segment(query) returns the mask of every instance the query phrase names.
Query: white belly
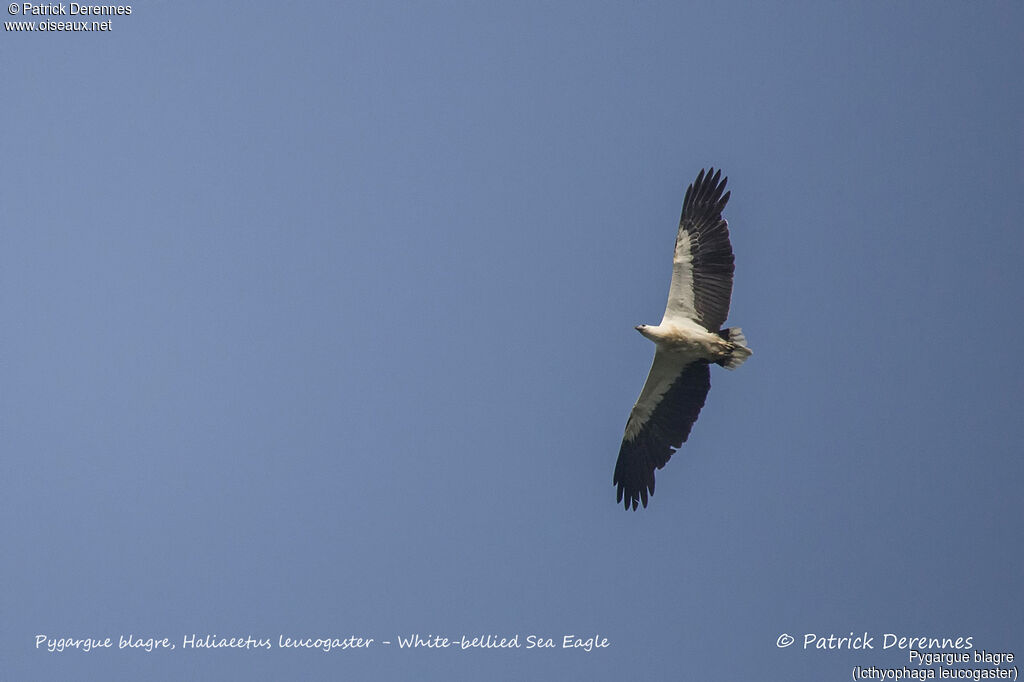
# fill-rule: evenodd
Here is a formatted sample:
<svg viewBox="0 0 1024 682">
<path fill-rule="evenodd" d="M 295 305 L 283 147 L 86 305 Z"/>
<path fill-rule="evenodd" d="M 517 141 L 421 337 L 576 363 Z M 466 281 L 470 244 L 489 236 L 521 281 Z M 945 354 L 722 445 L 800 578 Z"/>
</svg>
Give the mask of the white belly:
<svg viewBox="0 0 1024 682">
<path fill-rule="evenodd" d="M 716 334 L 711 333 L 692 321 L 685 320 L 681 322 L 666 323 L 658 326 L 647 326 L 640 332 L 645 336 L 655 342 L 660 350 L 682 355 L 689 359 L 702 359 L 712 361 L 719 360 L 730 351 L 729 343 Z"/>
</svg>

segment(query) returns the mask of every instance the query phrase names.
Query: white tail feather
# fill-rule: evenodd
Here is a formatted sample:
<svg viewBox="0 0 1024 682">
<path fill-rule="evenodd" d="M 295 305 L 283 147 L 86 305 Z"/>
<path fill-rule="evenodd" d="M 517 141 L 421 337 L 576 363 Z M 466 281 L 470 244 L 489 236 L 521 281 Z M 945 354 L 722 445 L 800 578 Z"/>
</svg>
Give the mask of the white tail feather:
<svg viewBox="0 0 1024 682">
<path fill-rule="evenodd" d="M 747 347 L 747 341 L 740 327 L 734 327 L 728 329 L 728 341 L 736 346 L 731 355 L 722 362 L 722 366 L 730 370 L 734 370 L 746 361 L 752 354 L 752 350 Z"/>
</svg>

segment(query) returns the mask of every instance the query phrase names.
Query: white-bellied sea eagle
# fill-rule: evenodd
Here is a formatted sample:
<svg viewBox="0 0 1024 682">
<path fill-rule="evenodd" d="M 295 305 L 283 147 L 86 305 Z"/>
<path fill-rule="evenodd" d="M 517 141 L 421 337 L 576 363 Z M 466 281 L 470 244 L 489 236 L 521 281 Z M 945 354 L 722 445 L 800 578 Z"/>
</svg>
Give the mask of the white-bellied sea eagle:
<svg viewBox="0 0 1024 682">
<path fill-rule="evenodd" d="M 720 178 L 721 172 L 712 168 L 702 172 L 686 190 L 673 258 L 673 272 L 666 309 L 660 325 L 639 325 L 635 329 L 656 344 L 655 356 L 646 382 L 629 416 L 614 473 L 613 482 L 617 487 L 617 501 L 635 510 L 640 502 L 645 508 L 655 488 L 655 470 L 663 467 L 688 436 L 710 390 L 710 363 L 734 370 L 752 354 L 739 327 L 721 329 L 728 315 L 733 281 L 734 261 L 727 223 L 721 216 L 731 194 L 725 190 L 727 178 Z"/>
</svg>

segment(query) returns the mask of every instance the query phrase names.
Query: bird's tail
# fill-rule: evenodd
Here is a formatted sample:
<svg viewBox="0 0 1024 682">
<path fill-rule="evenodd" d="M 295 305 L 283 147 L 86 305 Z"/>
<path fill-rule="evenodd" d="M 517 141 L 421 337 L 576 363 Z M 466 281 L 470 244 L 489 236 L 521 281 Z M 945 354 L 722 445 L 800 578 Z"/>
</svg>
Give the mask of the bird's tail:
<svg viewBox="0 0 1024 682">
<path fill-rule="evenodd" d="M 740 327 L 732 327 L 717 332 L 719 336 L 735 346 L 729 355 L 716 363 L 728 369 L 732 370 L 740 366 L 754 352 L 746 345 L 747 341 Z"/>
</svg>

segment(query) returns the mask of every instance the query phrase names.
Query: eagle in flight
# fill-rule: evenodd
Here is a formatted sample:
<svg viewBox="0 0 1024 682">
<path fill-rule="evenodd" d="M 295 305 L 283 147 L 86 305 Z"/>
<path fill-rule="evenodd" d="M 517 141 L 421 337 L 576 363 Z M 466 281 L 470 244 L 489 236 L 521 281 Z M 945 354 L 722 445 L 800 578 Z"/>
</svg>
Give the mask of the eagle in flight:
<svg viewBox="0 0 1024 682">
<path fill-rule="evenodd" d="M 734 370 L 752 354 L 740 327 L 721 328 L 728 315 L 733 281 L 734 261 L 727 223 L 721 216 L 731 194 L 725 190 L 727 178 L 721 178 L 721 170 L 702 171 L 686 190 L 673 258 L 673 272 L 666 309 L 660 325 L 638 325 L 636 330 L 655 343 L 656 349 L 649 375 L 628 419 L 614 472 L 613 482 L 617 487 L 617 501 L 635 510 L 640 502 L 645 508 L 655 488 L 655 470 L 663 467 L 688 436 L 704 404 L 710 388 L 710 363 Z"/>
</svg>

